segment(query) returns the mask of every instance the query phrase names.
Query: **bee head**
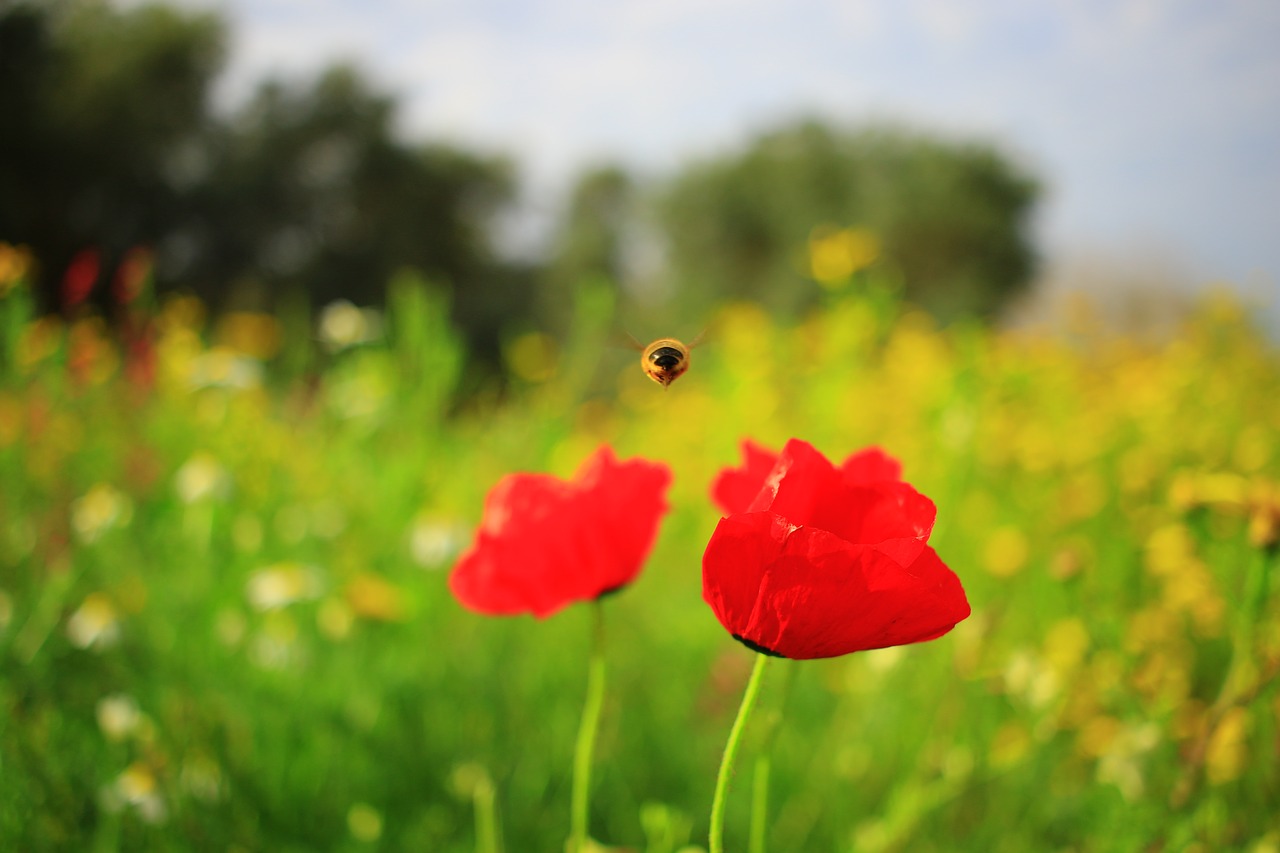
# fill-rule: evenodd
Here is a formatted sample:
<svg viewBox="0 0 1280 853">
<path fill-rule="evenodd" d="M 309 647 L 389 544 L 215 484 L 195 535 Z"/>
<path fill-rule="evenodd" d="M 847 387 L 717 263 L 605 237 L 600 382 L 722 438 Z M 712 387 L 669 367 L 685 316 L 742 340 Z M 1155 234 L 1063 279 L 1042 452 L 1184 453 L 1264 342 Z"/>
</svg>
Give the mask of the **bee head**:
<svg viewBox="0 0 1280 853">
<path fill-rule="evenodd" d="M 655 366 L 664 370 L 669 370 L 679 365 L 683 358 L 683 354 L 674 347 L 667 346 L 663 346 L 654 350 L 649 356 L 650 362 Z"/>
</svg>

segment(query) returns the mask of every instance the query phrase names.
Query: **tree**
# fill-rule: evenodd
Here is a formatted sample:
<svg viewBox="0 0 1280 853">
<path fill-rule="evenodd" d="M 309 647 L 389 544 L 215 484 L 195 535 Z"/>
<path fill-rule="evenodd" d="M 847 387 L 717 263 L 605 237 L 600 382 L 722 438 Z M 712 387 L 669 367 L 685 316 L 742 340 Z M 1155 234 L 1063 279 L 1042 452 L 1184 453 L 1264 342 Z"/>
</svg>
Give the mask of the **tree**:
<svg viewBox="0 0 1280 853">
<path fill-rule="evenodd" d="M 371 90 L 355 69 L 335 66 L 312 83 L 291 87 L 272 81 L 261 86 L 252 101 L 208 142 L 205 174 L 192 196 L 188 230 L 173 235 L 187 249 L 188 265 L 181 278 L 216 303 L 235 301 L 269 307 L 285 291 L 302 290 L 317 304 L 344 297 L 365 304 L 381 304 L 386 284 L 399 267 L 412 267 L 453 290 L 456 315 L 474 341 L 492 345 L 502 318 L 494 309 L 517 310 L 528 297 L 493 257 L 489 240 L 491 221 L 510 199 L 514 184 L 509 166 L 501 160 L 485 159 L 442 145 L 401 143 L 394 135 L 395 101 Z"/>
<path fill-rule="evenodd" d="M 616 288 L 628 276 L 624 256 L 628 234 L 636 214 L 638 201 L 633 180 L 618 166 L 605 166 L 586 171 L 577 180 L 550 249 L 549 259 L 541 273 L 538 292 L 539 312 L 546 325 L 558 332 L 566 331 L 572 314 L 575 291 L 586 281 L 607 282 Z"/>
<path fill-rule="evenodd" d="M 714 299 L 749 297 L 782 314 L 797 311 L 815 299 L 817 290 L 805 281 L 802 252 L 815 228 L 833 225 L 866 227 L 880 240 L 882 262 L 900 270 L 908 297 L 946 318 L 964 314 L 990 315 L 1027 285 L 1034 268 L 1034 255 L 1027 230 L 1039 186 L 989 144 L 952 143 L 891 128 L 844 132 L 809 121 L 759 137 L 741 154 L 690 166 L 677 175 L 663 195 L 660 218 L 670 250 L 671 274 L 685 301 L 701 311 Z"/>
<path fill-rule="evenodd" d="M 153 4 L 122 12 L 102 3 L 65 0 L 47 3 L 0 3 L 0 113 L 5 119 L 0 138 L 0 239 L 31 245 L 42 265 L 40 302 L 47 308 L 56 306 L 56 282 L 74 254 L 89 246 L 117 258 L 133 245 L 154 240 L 177 216 L 182 189 L 173 172 L 178 154 L 205 128 L 208 86 L 222 63 L 225 29 L 216 16 L 184 13 Z"/>
<path fill-rule="evenodd" d="M 58 0 L 27 3 L 0 1 L 0 117 L 0 240 L 30 245 L 43 267 L 36 284 L 43 310 L 61 308 L 57 286 L 81 249 L 100 251 L 105 263 L 76 265 L 85 286 L 103 283 L 124 253 L 137 244 L 155 247 L 157 287 L 194 289 L 216 309 L 233 305 L 272 308 L 283 294 L 304 293 L 313 305 L 344 297 L 365 304 L 381 303 L 387 281 L 400 267 L 412 267 L 452 290 L 454 315 L 473 345 L 496 359 L 499 328 L 533 304 L 528 277 L 499 263 L 490 248 L 491 221 L 510 199 L 514 182 L 509 164 L 442 145 L 402 141 L 395 133 L 396 102 L 370 88 L 356 70 L 340 66 L 296 85 L 265 82 L 246 106 L 225 121 L 210 114 L 207 93 L 222 63 L 226 31 L 220 18 L 151 4 L 123 10 L 96 0 Z"/>
</svg>

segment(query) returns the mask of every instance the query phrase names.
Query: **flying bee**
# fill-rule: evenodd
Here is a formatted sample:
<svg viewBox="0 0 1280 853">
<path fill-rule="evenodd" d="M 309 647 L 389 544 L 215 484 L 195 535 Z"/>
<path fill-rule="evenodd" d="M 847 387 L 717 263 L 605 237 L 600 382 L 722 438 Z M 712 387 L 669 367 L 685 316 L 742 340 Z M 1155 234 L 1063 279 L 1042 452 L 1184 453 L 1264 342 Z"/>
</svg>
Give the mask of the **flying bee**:
<svg viewBox="0 0 1280 853">
<path fill-rule="evenodd" d="M 699 335 L 691 344 L 687 345 L 673 338 L 661 338 L 642 348 L 641 367 L 644 374 L 665 388 L 687 371 L 691 363 L 690 351 L 703 336 Z"/>
</svg>

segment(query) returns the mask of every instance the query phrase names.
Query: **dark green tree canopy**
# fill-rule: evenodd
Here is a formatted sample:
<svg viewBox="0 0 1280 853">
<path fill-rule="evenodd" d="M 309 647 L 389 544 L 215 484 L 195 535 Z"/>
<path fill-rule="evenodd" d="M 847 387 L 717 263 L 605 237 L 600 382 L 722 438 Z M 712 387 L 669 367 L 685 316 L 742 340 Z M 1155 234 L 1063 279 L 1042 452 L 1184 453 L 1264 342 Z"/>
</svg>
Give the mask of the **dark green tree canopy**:
<svg viewBox="0 0 1280 853">
<path fill-rule="evenodd" d="M 399 266 L 413 266 L 432 278 L 463 287 L 479 287 L 490 271 L 489 223 L 510 197 L 514 182 L 506 162 L 473 156 L 445 146 L 405 144 L 394 137 L 395 101 L 370 90 L 354 68 L 334 67 L 312 84 L 290 87 L 274 82 L 263 84 L 253 101 L 209 139 L 204 178 L 193 195 L 192 232 L 181 235 L 193 251 L 187 281 L 212 289 L 230 281 L 244 291 L 271 294 L 283 287 L 302 287 L 318 302 L 342 297 L 380 303 L 384 285 Z"/>
<path fill-rule="evenodd" d="M 220 20 L 209 15 L 182 13 L 156 4 L 121 12 L 104 3 L 67 1 L 57 3 L 0 3 L 0 113 L 5 119 L 0 138 L 0 239 L 31 245 L 42 265 L 46 307 L 54 307 L 52 287 L 73 253 L 90 246 L 111 258 L 134 244 L 152 242 L 162 235 L 180 214 L 182 190 L 169 172 L 177 154 L 205 129 L 208 85 L 222 63 L 225 32 Z"/>
<path fill-rule="evenodd" d="M 761 136 L 742 153 L 690 166 L 676 176 L 662 200 L 660 220 L 669 246 L 670 271 L 684 301 L 700 306 L 725 297 L 748 297 L 782 313 L 798 310 L 815 298 L 816 290 L 805 282 L 799 256 L 814 228 L 826 225 L 868 228 L 880 241 L 883 262 L 900 272 L 909 298 L 945 317 L 967 314 L 989 315 L 1027 285 L 1035 265 L 1028 224 L 1039 191 L 1037 183 L 989 144 L 955 143 L 897 129 L 839 130 L 814 122 L 806 122 Z"/>
<path fill-rule="evenodd" d="M 386 284 L 400 267 L 412 267 L 454 290 L 454 311 L 475 345 L 495 352 L 501 310 L 519 310 L 530 301 L 526 281 L 496 261 L 490 249 L 491 220 L 509 202 L 514 180 L 508 163 L 441 145 L 405 142 L 395 133 L 396 101 L 371 89 L 354 69 L 339 67 L 299 84 L 264 83 L 248 104 L 228 119 L 209 111 L 209 89 L 222 64 L 226 31 L 220 18 L 149 4 L 125 10 L 95 0 L 19 3 L 0 0 L 0 112 L 6 119 L 0 138 L 0 240 L 30 245 L 42 266 L 36 287 L 43 309 L 59 308 L 58 284 L 73 255 L 92 248 L 104 258 L 96 298 L 105 303 L 104 286 L 118 258 L 135 245 L 157 250 L 157 284 L 196 290 L 216 309 L 232 304 L 271 307 L 282 293 L 304 293 L 313 305 L 341 297 L 368 304 L 381 302 Z"/>
</svg>

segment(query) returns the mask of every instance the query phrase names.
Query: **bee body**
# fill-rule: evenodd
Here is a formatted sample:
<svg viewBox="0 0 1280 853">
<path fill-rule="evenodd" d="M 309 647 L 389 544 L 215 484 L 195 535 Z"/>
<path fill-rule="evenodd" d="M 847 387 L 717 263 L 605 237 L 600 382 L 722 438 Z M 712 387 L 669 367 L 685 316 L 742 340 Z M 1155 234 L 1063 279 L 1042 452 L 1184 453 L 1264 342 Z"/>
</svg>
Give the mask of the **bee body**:
<svg viewBox="0 0 1280 853">
<path fill-rule="evenodd" d="M 641 368 L 647 376 L 665 388 L 687 371 L 690 365 L 690 347 L 675 339 L 663 338 L 654 341 L 644 348 L 641 358 Z"/>
</svg>

